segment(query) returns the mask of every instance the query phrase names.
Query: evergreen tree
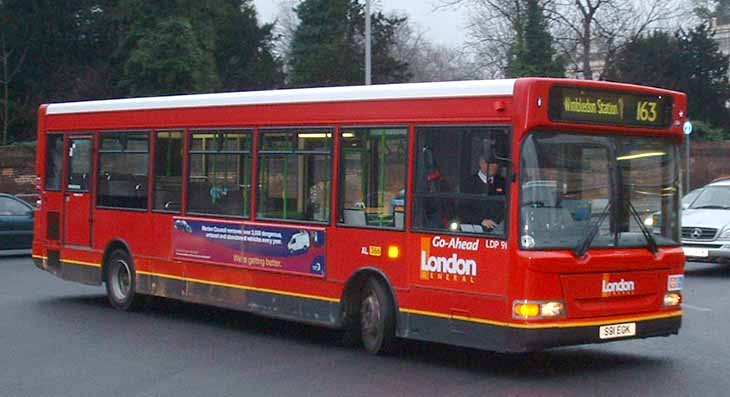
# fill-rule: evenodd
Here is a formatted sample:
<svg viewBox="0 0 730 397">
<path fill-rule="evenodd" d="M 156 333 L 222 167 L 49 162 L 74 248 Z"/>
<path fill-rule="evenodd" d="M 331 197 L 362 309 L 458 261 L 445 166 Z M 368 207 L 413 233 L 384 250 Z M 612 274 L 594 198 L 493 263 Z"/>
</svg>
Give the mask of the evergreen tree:
<svg viewBox="0 0 730 397">
<path fill-rule="evenodd" d="M 126 79 L 122 81 L 129 89 L 129 93 L 133 96 L 144 96 L 178 94 L 207 91 L 214 87 L 216 82 L 215 66 L 210 55 L 200 43 L 191 23 L 188 19 L 181 17 L 170 17 L 161 20 L 152 28 L 145 32 L 130 53 L 125 70 Z"/>
<path fill-rule="evenodd" d="M 34 138 L 38 104 L 42 103 L 148 95 L 273 88 L 283 84 L 282 62 L 271 53 L 274 41 L 270 25 L 259 26 L 252 0 L 158 0 L 154 1 L 142 0 L 0 0 L 0 43 L 4 43 L 12 73 L 10 84 L 2 84 L 0 88 L 7 88 L 8 100 L 4 99 L 5 90 L 0 97 L 0 115 L 4 115 L 7 104 L 9 117 L 0 116 L 3 125 L 8 120 L 9 141 Z M 5 57 L 0 45 L 0 60 Z"/>
<path fill-rule="evenodd" d="M 290 84 L 294 86 L 334 86 L 362 84 L 364 77 L 364 26 L 365 22 L 364 7 L 358 0 L 303 0 L 296 9 L 300 23 L 295 32 L 291 44 L 289 64 L 289 74 Z M 407 64 L 399 61 L 393 56 L 392 51 L 397 26 L 406 22 L 405 18 L 389 18 L 380 13 L 375 13 L 372 18 L 373 44 L 373 79 L 374 83 L 399 82 L 408 80 L 410 76 L 407 70 Z"/>
<path fill-rule="evenodd" d="M 556 56 L 553 46 L 553 38 L 548 28 L 543 9 L 538 0 L 525 0 L 520 12 L 524 9 L 524 18 L 518 18 L 518 23 L 516 27 L 515 40 L 509 52 L 509 57 L 505 72 L 505 76 L 512 77 L 534 76 L 563 77 L 565 73 L 562 59 Z"/>
<path fill-rule="evenodd" d="M 220 89 L 224 91 L 254 90 L 275 88 L 284 84 L 283 62 L 273 54 L 274 46 L 273 24 L 258 25 L 256 11 L 251 0 L 224 0 L 225 12 L 220 21 L 216 23 L 217 29 L 216 53 L 215 57 L 221 85 Z"/>
<path fill-rule="evenodd" d="M 726 130 L 730 129 L 730 112 L 726 106 L 730 99 L 730 83 L 728 79 L 728 69 L 730 65 L 730 58 L 719 51 L 719 45 L 714 39 L 714 33 L 707 25 L 703 24 L 689 31 L 679 30 L 676 35 L 679 45 L 678 59 L 677 63 L 680 71 L 678 77 L 679 82 L 677 86 L 679 90 L 685 92 L 689 97 L 688 112 L 690 117 L 707 122 L 716 127 L 721 127 Z"/>
<path fill-rule="evenodd" d="M 144 92 L 161 94 L 264 89 L 273 88 L 283 84 L 282 62 L 273 55 L 273 44 L 272 25 L 259 26 L 252 0 L 216 0 L 201 2 L 194 0 L 164 0 L 153 2 L 142 0 L 125 0 L 124 10 L 128 11 L 125 21 L 129 28 L 121 43 L 121 56 L 130 55 L 125 60 L 124 78 L 120 84 L 130 90 L 130 94 L 138 95 Z M 160 29 L 174 29 L 183 36 L 165 38 L 172 40 L 169 45 L 154 42 L 166 36 Z M 140 83 L 138 74 L 140 69 L 159 79 Z M 155 53 L 166 58 L 152 63 L 137 63 L 139 59 L 153 60 Z M 170 18 L 176 19 L 176 24 Z"/>
<path fill-rule="evenodd" d="M 372 29 L 372 79 L 375 84 L 396 83 L 403 83 L 411 80 L 412 76 L 407 62 L 399 59 L 394 52 L 397 30 L 403 25 L 407 23 L 407 17 L 399 17 L 395 16 L 391 17 L 386 16 L 379 11 L 371 17 Z M 364 47 L 362 51 L 364 61 Z"/>
<path fill-rule="evenodd" d="M 90 0 L 71 0 L 62 2 L 49 0 L 3 0 L 0 4 L 0 38 L 3 42 L 7 57 L 9 64 L 8 70 L 12 75 L 7 84 L 2 85 L 3 89 L 7 88 L 7 101 L 4 92 L 0 100 L 8 107 L 7 125 L 7 142 L 34 138 L 38 105 L 42 103 L 63 100 L 69 101 L 82 99 L 89 93 L 97 92 L 97 85 L 86 83 L 97 78 L 97 66 L 105 62 L 103 55 L 96 50 L 104 45 L 102 37 L 94 33 L 99 25 L 100 14 L 92 12 L 92 4 L 97 3 Z"/>
<path fill-rule="evenodd" d="M 726 130 L 730 128 L 730 113 L 726 105 L 730 99 L 730 83 L 728 79 L 728 68 L 730 64 L 730 58 L 720 52 L 717 42 L 713 38 L 713 33 L 705 23 L 688 31 L 680 30 L 673 35 L 661 32 L 656 32 L 644 37 L 637 38 L 627 43 L 617 54 L 616 61 L 607 71 L 607 77 L 612 80 L 629 83 L 655 86 L 685 92 L 688 96 L 688 114 L 691 119 L 701 121 L 706 128 L 697 131 L 700 138 L 710 138 L 704 133 L 715 131 L 718 127 Z"/>
<path fill-rule="evenodd" d="M 678 39 L 670 33 L 658 31 L 645 36 L 635 38 L 626 43 L 615 55 L 615 62 L 606 66 L 605 75 L 608 80 L 614 80 L 628 83 L 666 88 L 675 90 L 679 89 L 679 75 L 682 71 L 682 65 L 676 64 L 679 60 L 676 52 L 680 51 Z"/>
</svg>

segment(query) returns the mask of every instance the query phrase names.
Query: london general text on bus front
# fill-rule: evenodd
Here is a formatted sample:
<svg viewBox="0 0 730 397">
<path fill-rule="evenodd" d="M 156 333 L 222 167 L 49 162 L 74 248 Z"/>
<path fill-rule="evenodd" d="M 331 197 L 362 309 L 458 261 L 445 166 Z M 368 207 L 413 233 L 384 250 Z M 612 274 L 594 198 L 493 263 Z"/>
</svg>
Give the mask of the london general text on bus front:
<svg viewBox="0 0 730 397">
<path fill-rule="evenodd" d="M 42 200 L 36 219 L 33 255 L 36 265 L 64 279 L 105 287 L 112 306 L 126 310 L 138 305 L 140 295 L 155 295 L 342 329 L 349 340 L 361 340 L 368 352 L 389 352 L 400 337 L 509 352 L 675 334 L 680 329 L 684 258 L 679 241 L 678 145 L 682 143 L 682 125 L 687 119 L 685 94 L 658 89 L 614 83 L 530 78 L 526 79 L 306 89 L 110 100 L 45 105 L 40 108 L 37 166 Z"/>
</svg>

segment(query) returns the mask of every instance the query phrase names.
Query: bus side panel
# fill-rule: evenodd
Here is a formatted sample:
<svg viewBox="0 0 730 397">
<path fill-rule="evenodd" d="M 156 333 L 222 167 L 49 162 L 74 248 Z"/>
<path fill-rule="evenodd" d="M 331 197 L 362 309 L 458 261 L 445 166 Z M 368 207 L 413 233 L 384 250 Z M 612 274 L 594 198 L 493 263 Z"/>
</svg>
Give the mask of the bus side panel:
<svg viewBox="0 0 730 397">
<path fill-rule="evenodd" d="M 411 235 L 409 239 L 408 266 L 408 281 L 413 289 L 413 297 L 404 309 L 423 310 L 428 307 L 438 315 L 455 315 L 494 318 L 502 315 L 502 301 L 507 291 L 510 262 L 510 253 L 507 240 L 484 238 L 473 236 L 459 236 L 437 234 Z M 471 298 L 466 297 L 477 295 L 495 303 L 486 305 L 473 303 Z M 439 299 L 432 299 L 436 294 L 445 296 Z"/>
<path fill-rule="evenodd" d="M 325 282 L 319 278 L 273 272 L 232 267 L 228 265 L 193 262 L 186 262 L 185 300 L 189 301 L 262 314 L 272 317 L 301 321 L 326 326 L 336 326 L 339 320 L 339 300 L 325 295 L 334 293 L 338 289 L 333 285 L 324 286 Z"/>
<path fill-rule="evenodd" d="M 329 236 L 328 249 L 328 254 L 331 264 L 328 273 L 328 279 L 342 283 L 346 282 L 359 269 L 369 267 L 381 271 L 388 279 L 392 287 L 399 289 L 406 287 L 406 234 L 402 232 L 388 231 L 372 229 L 366 230 L 343 227 L 339 227 Z M 389 247 L 391 250 L 390 255 L 394 257 L 389 257 Z"/>
</svg>

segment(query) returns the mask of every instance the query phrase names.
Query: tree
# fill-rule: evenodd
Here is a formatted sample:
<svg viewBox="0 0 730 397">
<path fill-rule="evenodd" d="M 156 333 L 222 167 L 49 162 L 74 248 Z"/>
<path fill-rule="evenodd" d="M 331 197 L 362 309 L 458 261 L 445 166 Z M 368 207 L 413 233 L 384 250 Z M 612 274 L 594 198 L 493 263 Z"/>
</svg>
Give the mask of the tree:
<svg viewBox="0 0 730 397">
<path fill-rule="evenodd" d="M 679 75 L 682 71 L 682 65 L 679 65 L 677 53 L 681 49 L 679 43 L 675 36 L 670 33 L 661 31 L 656 31 L 644 36 L 640 36 L 629 41 L 616 53 L 615 60 L 606 70 L 606 79 L 635 84 L 647 85 L 675 90 L 679 89 Z"/>
<path fill-rule="evenodd" d="M 707 25 L 702 24 L 689 31 L 679 30 L 676 35 L 679 43 L 678 63 L 682 69 L 679 79 L 678 89 L 686 93 L 690 99 L 688 105 L 688 112 L 690 117 L 707 122 L 716 127 L 721 127 L 726 130 L 730 129 L 730 112 L 727 107 L 730 100 L 730 83 L 728 79 L 728 70 L 730 63 L 730 57 L 721 53 L 717 42 L 713 39 L 714 33 Z"/>
<path fill-rule="evenodd" d="M 648 0 L 640 2 L 633 0 L 538 0 L 543 9 L 560 54 L 567 60 L 572 73 L 587 79 L 594 79 L 593 62 L 609 64 L 615 51 L 624 42 L 652 28 L 690 14 L 683 0 Z M 498 64 L 503 71 L 517 34 L 526 16 L 521 0 L 440 0 L 446 6 L 466 6 L 470 8 L 470 33 L 472 38 L 470 43 L 483 58 L 485 68 Z"/>
<path fill-rule="evenodd" d="M 364 6 L 357 0 L 304 0 L 295 9 L 300 22 L 293 36 L 289 53 L 289 76 L 290 84 L 296 86 L 333 86 L 361 84 L 364 78 Z M 372 18 L 373 36 L 374 40 L 373 53 L 374 68 L 373 81 L 377 83 L 405 81 L 409 79 L 406 65 L 398 61 L 392 52 L 397 27 L 406 22 L 406 17 L 387 17 L 378 11 Z"/>
<path fill-rule="evenodd" d="M 562 43 L 565 55 L 578 54 L 572 58 L 576 73 L 587 79 L 595 79 L 592 61 L 598 60 L 604 65 L 610 64 L 617 49 L 623 43 L 643 34 L 650 28 L 691 13 L 687 8 L 678 5 L 684 3 L 680 0 L 647 0 L 643 1 L 627 0 L 555 0 L 555 5 L 550 17 L 558 23 L 566 34 L 566 38 Z"/>
<path fill-rule="evenodd" d="M 524 0 L 524 9 L 525 16 L 518 21 L 523 25 L 516 27 L 515 41 L 510 48 L 505 73 L 506 77 L 538 76 L 563 77 L 565 72 L 561 58 L 557 58 L 553 46 L 553 39 L 546 22 L 542 7 L 537 0 Z"/>
<path fill-rule="evenodd" d="M 356 31 L 361 10 L 356 1 L 344 0 L 305 0 L 297 6 L 296 11 L 300 22 L 292 39 L 289 64 L 289 83 L 295 86 L 334 86 L 351 84 L 364 73 L 361 64 L 356 61 L 359 57 L 356 39 L 358 32 Z"/>
<path fill-rule="evenodd" d="M 713 34 L 706 24 L 702 24 L 688 31 L 680 29 L 673 35 L 663 32 L 657 32 L 632 40 L 617 52 L 616 61 L 608 72 L 610 79 L 623 82 L 656 86 L 684 92 L 688 94 L 688 114 L 692 119 L 700 121 L 703 128 L 698 130 L 698 136 L 705 138 L 719 128 L 727 130 L 730 126 L 730 112 L 727 108 L 727 104 L 730 99 L 730 83 L 728 79 L 728 68 L 730 64 L 730 58 L 720 52 L 717 42 L 713 38 Z"/>
<path fill-rule="evenodd" d="M 11 91 L 11 85 L 26 59 L 28 48 L 10 48 L 11 42 L 18 43 L 17 30 L 18 25 L 11 22 L 8 14 L 4 14 L 4 9 L 0 8 L 0 13 L 4 15 L 5 20 L 0 30 L 0 85 L 2 85 L 2 109 L 0 113 L 0 117 L 2 120 L 2 145 L 8 145 L 9 129 L 12 103 L 10 95 Z M 3 3 L 0 3 L 1 8 Z"/>
<path fill-rule="evenodd" d="M 0 91 L 0 118 L 6 132 L 6 141 L 34 138 L 37 107 L 42 103 L 125 97 L 132 95 L 152 95 L 230 90 L 271 88 L 283 85 L 282 63 L 272 52 L 274 40 L 270 25 L 259 26 L 252 0 L 160 0 L 156 1 L 138 0 L 0 0 Z"/>
<path fill-rule="evenodd" d="M 125 71 L 126 79 L 122 81 L 127 85 L 132 96 L 176 94 L 204 92 L 215 86 L 216 81 L 215 66 L 212 58 L 200 44 L 191 23 L 188 19 L 180 17 L 170 17 L 160 21 L 153 29 L 146 31 L 131 52 L 126 65 Z"/>
<path fill-rule="evenodd" d="M 475 65 L 471 56 L 462 49 L 451 48 L 440 45 L 436 45 L 426 39 L 424 33 L 410 24 L 403 23 L 396 30 L 393 46 L 393 53 L 401 63 L 408 65 L 408 72 L 411 76 L 410 81 L 417 82 L 472 80 L 480 79 L 481 70 Z"/>
<path fill-rule="evenodd" d="M 396 33 L 400 26 L 407 24 L 407 17 L 394 15 L 386 16 L 377 11 L 372 19 L 372 39 L 373 43 L 372 52 L 372 61 L 374 82 L 382 84 L 387 83 L 401 83 L 409 81 L 411 77 L 408 63 L 398 59 L 395 55 L 393 50 L 395 45 Z"/>
<path fill-rule="evenodd" d="M 223 14 L 216 23 L 215 60 L 218 70 L 220 86 L 220 90 L 227 91 L 270 89 L 284 85 L 283 61 L 275 53 L 274 25 L 270 24 L 259 26 L 256 11 L 251 0 L 225 0 L 222 5 Z"/>
<path fill-rule="evenodd" d="M 713 23 L 713 19 L 716 19 L 718 24 L 725 24 L 730 23 L 730 0 L 694 0 L 694 11 L 701 22 L 710 25 Z"/>
<path fill-rule="evenodd" d="M 100 36 L 91 33 L 99 18 L 99 13 L 94 11 L 97 4 L 104 1 L 76 0 L 60 2 L 48 0 L 3 0 L 0 4 L 2 22 L 0 30 L 5 50 L 3 57 L 7 62 L 8 76 L 2 78 L 8 99 L 3 99 L 4 112 L 12 109 L 4 119 L 7 142 L 35 137 L 35 124 L 37 108 L 40 103 L 62 100 L 79 100 L 80 87 L 87 88 L 82 82 L 86 76 L 90 75 L 97 63 L 104 59 L 96 50 L 100 45 Z"/>
</svg>

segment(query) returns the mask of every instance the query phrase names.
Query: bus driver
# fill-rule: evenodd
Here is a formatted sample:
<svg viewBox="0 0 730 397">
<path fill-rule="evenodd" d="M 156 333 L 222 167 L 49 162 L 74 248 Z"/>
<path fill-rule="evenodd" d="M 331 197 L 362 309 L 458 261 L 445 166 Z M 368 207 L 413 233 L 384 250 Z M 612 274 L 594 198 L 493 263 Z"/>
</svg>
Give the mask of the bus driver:
<svg viewBox="0 0 730 397">
<path fill-rule="evenodd" d="M 498 199 L 493 196 L 505 196 L 505 179 L 498 172 L 499 167 L 496 160 L 493 156 L 480 155 L 478 160 L 479 164 L 479 170 L 474 174 L 465 179 L 462 184 L 462 192 L 474 195 L 491 196 L 493 197 L 485 198 L 470 198 L 466 200 L 466 204 L 462 208 L 461 219 L 463 223 L 479 225 L 490 231 L 503 221 L 504 217 L 504 205 L 502 197 Z"/>
</svg>

